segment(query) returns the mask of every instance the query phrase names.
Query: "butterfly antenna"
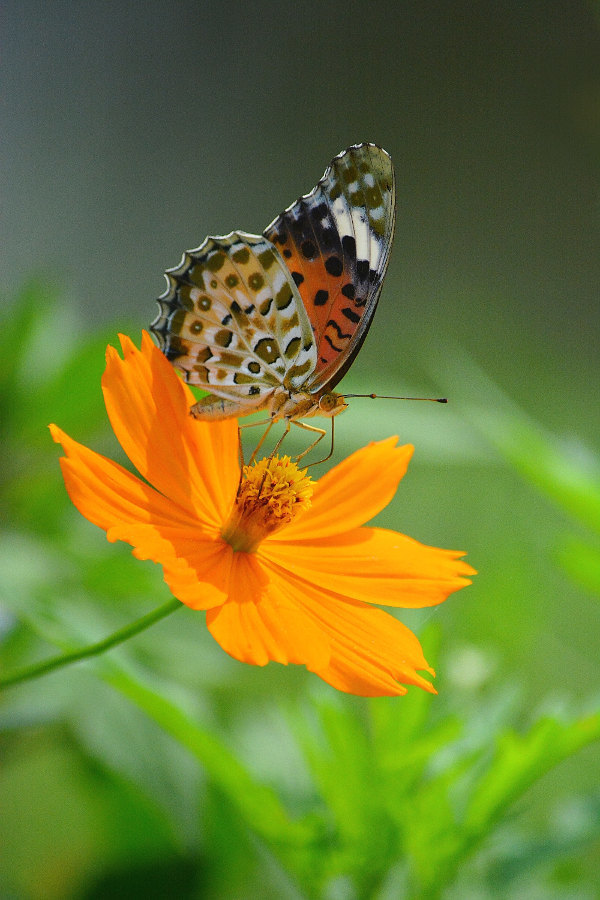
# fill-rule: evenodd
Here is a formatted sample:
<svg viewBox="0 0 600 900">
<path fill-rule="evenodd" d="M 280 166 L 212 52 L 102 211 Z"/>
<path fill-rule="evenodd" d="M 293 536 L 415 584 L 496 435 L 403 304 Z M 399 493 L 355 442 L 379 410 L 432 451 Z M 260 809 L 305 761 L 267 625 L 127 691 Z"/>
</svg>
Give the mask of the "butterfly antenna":
<svg viewBox="0 0 600 900">
<path fill-rule="evenodd" d="M 343 395 L 345 399 L 352 398 L 361 398 L 359 397 L 374 399 L 412 400 L 443 403 L 449 402 L 447 398 L 414 397 L 406 397 L 392 396 L 378 395 L 374 393 L 370 393 L 368 394 L 345 394 Z"/>
</svg>

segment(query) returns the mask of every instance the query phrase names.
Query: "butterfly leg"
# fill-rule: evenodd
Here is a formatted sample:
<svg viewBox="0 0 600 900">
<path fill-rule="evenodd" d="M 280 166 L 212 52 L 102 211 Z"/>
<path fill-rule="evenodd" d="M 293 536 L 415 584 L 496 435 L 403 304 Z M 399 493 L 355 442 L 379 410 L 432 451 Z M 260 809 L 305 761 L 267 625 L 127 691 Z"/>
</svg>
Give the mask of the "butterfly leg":
<svg viewBox="0 0 600 900">
<path fill-rule="evenodd" d="M 300 462 L 322 439 L 326 435 L 326 430 L 308 424 L 299 420 L 292 420 L 292 423 L 303 429 L 318 435 L 317 436 L 314 441 L 300 454 L 296 458 L 296 463 Z M 310 463 L 307 467 L 315 465 L 325 461 L 329 459 L 333 452 L 333 417 L 332 420 L 332 440 L 330 452 L 326 457 L 313 463 Z"/>
<path fill-rule="evenodd" d="M 277 453 L 287 434 L 289 433 L 291 420 L 289 418 L 285 418 L 285 429 L 283 433 L 277 442 L 269 458 L 272 459 Z"/>
<path fill-rule="evenodd" d="M 249 461 L 249 465 L 253 464 L 256 458 L 258 452 L 262 446 L 268 435 L 274 422 L 272 419 L 266 419 L 255 422 L 238 425 L 238 431 L 240 438 L 240 448 L 241 446 L 241 429 L 267 425 L 267 427 L 250 457 Z"/>
</svg>

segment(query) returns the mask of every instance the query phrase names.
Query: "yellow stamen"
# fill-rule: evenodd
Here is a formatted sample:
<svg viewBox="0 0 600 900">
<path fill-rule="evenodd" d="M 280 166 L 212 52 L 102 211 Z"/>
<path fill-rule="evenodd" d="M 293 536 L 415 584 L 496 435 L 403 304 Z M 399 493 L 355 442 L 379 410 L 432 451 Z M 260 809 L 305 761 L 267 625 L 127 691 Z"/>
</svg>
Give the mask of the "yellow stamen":
<svg viewBox="0 0 600 900">
<path fill-rule="evenodd" d="M 254 552 L 263 539 L 291 522 L 298 513 L 310 507 L 313 490 L 313 480 L 287 456 L 280 458 L 275 456 L 243 468 L 242 478 L 231 514 L 221 533 L 223 538 L 237 551 Z"/>
</svg>

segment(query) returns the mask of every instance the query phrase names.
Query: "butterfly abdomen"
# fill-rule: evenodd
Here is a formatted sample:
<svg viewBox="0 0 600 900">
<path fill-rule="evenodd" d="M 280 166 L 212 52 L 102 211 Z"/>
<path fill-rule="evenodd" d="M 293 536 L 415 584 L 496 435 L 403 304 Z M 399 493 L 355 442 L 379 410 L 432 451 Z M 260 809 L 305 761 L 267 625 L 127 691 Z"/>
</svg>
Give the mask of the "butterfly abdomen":
<svg viewBox="0 0 600 900">
<path fill-rule="evenodd" d="M 249 403 L 245 404 L 241 410 L 239 401 L 224 398 L 210 394 L 201 399 L 190 408 L 190 414 L 197 419 L 207 421 L 241 417 L 250 414 L 266 407 L 267 404 L 264 398 L 259 395 L 256 406 L 253 406 Z"/>
</svg>

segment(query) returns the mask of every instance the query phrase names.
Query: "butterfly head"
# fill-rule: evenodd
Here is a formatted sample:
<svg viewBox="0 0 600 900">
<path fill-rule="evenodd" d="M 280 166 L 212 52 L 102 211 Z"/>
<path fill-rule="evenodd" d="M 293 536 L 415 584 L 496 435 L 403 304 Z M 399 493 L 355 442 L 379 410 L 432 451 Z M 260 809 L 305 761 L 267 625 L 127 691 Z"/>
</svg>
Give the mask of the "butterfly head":
<svg viewBox="0 0 600 900">
<path fill-rule="evenodd" d="M 321 395 L 318 400 L 318 409 L 316 414 L 328 417 L 333 417 L 344 411 L 348 406 L 344 396 L 335 392 L 330 391 Z"/>
</svg>

